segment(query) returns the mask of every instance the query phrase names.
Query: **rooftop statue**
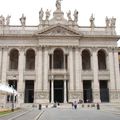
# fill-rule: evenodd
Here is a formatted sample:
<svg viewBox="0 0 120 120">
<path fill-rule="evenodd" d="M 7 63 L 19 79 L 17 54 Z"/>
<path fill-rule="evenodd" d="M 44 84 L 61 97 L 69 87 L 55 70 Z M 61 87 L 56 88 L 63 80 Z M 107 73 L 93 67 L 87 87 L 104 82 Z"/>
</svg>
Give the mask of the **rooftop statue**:
<svg viewBox="0 0 120 120">
<path fill-rule="evenodd" d="M 74 17 L 74 22 L 77 23 L 78 21 L 78 12 L 79 11 L 75 10 L 73 15 Z"/>
<path fill-rule="evenodd" d="M 56 6 L 57 10 L 60 10 L 61 12 L 61 1 L 63 0 L 56 0 Z"/>
<path fill-rule="evenodd" d="M 71 15 L 71 11 L 69 9 L 69 12 L 67 14 L 68 20 L 72 20 Z"/>
<path fill-rule="evenodd" d="M 109 27 L 110 25 L 110 20 L 106 15 L 106 20 L 105 18 L 106 22 L 106 27 Z"/>
<path fill-rule="evenodd" d="M 39 12 L 39 21 L 41 22 L 43 19 L 44 13 L 42 7 L 41 10 Z"/>
<path fill-rule="evenodd" d="M 90 18 L 90 21 L 91 25 L 89 26 L 94 27 L 95 26 L 94 22 L 95 18 L 93 17 L 93 13 Z"/>
<path fill-rule="evenodd" d="M 47 8 L 46 15 L 46 20 L 49 20 L 50 14 L 50 12 Z"/>
<path fill-rule="evenodd" d="M 9 25 L 10 24 L 10 20 L 11 16 L 9 14 L 6 18 L 6 25 Z"/>
<path fill-rule="evenodd" d="M 116 22 L 116 18 L 112 17 L 111 20 L 111 24 L 110 22 L 111 27 L 115 27 Z"/>
<path fill-rule="evenodd" d="M 5 19 L 3 15 L 1 15 L 0 18 L 0 25 L 5 25 Z"/>
<path fill-rule="evenodd" d="M 26 22 L 26 18 L 23 13 L 22 16 L 20 19 L 21 25 L 24 26 L 25 26 Z"/>
</svg>

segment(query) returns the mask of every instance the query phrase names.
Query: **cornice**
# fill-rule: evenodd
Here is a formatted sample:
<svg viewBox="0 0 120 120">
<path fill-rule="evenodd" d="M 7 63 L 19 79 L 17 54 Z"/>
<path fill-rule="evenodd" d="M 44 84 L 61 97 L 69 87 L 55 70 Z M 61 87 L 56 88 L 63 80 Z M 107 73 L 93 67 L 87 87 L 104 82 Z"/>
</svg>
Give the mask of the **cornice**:
<svg viewBox="0 0 120 120">
<path fill-rule="evenodd" d="M 0 39 L 3 38 L 1 39 L 5 38 L 3 39 L 8 38 L 36 38 L 32 35 L 34 34 L 5 34 L 3 35 L 4 34 L 0 35 Z"/>
<path fill-rule="evenodd" d="M 85 35 L 82 37 L 87 38 L 107 38 L 120 39 L 120 35 Z"/>
</svg>

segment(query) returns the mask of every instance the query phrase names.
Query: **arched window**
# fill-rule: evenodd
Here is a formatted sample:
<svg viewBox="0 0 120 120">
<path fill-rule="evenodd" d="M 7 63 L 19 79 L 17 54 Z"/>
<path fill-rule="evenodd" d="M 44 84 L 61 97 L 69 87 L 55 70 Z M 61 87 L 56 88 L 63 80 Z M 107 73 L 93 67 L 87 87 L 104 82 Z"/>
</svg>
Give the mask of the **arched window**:
<svg viewBox="0 0 120 120">
<path fill-rule="evenodd" d="M 18 68 L 18 50 L 14 49 L 10 51 L 10 61 L 9 68 L 12 70 L 17 70 Z"/>
<path fill-rule="evenodd" d="M 26 56 L 26 70 L 34 70 L 35 68 L 35 51 L 33 49 L 29 49 L 28 51 L 27 49 Z"/>
<path fill-rule="evenodd" d="M 54 69 L 63 69 L 64 67 L 64 54 L 62 50 L 60 49 L 56 49 L 54 52 L 53 61 L 54 61 L 53 65 Z"/>
<path fill-rule="evenodd" d="M 91 65 L 90 54 L 89 50 L 83 50 L 82 53 L 82 69 L 85 70 L 90 70 L 91 69 Z"/>
<path fill-rule="evenodd" d="M 101 70 L 105 70 L 106 68 L 106 55 L 104 50 L 99 50 L 98 53 L 98 69 Z"/>
</svg>

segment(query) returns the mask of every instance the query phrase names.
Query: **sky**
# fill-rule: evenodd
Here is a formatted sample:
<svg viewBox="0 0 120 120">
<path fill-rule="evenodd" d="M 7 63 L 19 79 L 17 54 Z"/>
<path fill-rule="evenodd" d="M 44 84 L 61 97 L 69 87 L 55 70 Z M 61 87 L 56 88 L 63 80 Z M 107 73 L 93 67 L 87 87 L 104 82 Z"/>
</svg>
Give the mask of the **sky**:
<svg viewBox="0 0 120 120">
<path fill-rule="evenodd" d="M 62 11 L 64 12 L 65 19 L 66 18 L 66 14 L 70 9 L 71 11 L 72 15 L 75 9 L 78 10 L 79 14 L 78 23 L 80 26 L 89 26 L 90 24 L 89 19 L 92 13 L 94 13 L 93 14 L 95 18 L 95 26 L 105 26 L 105 17 L 108 16 L 108 18 L 116 17 L 116 31 L 119 36 L 120 34 L 120 0 L 62 0 L 61 3 L 62 7 Z M 19 19 L 22 15 L 23 12 L 26 17 L 26 25 L 38 25 L 39 23 L 39 12 L 42 7 L 45 12 L 47 9 L 51 10 L 51 17 L 52 19 L 52 14 L 56 9 L 55 4 L 56 0 L 0 0 L 0 15 L 3 15 L 5 18 L 7 15 L 11 15 L 10 24 L 11 25 L 20 25 L 20 21 Z M 120 41 L 119 44 L 120 46 Z"/>
</svg>

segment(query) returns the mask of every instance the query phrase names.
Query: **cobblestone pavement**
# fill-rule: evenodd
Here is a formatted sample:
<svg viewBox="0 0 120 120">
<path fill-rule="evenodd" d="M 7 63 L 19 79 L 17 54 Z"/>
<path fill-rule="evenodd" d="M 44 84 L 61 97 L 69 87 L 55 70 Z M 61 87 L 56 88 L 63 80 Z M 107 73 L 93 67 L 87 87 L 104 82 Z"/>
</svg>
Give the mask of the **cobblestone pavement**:
<svg viewBox="0 0 120 120">
<path fill-rule="evenodd" d="M 45 110 L 45 111 L 39 118 L 39 120 L 120 120 L 120 116 L 114 114 L 108 113 L 110 112 L 105 112 L 100 110 L 92 109 L 76 109 L 78 110 L 72 109 L 66 109 L 56 108 L 53 108 L 49 109 Z"/>
</svg>

